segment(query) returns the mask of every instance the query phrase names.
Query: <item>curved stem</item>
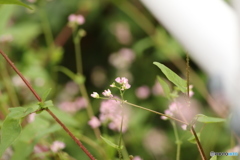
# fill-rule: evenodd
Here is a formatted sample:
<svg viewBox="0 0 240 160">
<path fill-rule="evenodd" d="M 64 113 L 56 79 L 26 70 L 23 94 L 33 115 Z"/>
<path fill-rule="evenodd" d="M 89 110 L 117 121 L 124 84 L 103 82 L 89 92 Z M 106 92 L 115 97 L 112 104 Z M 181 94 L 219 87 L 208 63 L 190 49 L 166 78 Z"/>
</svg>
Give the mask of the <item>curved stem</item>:
<svg viewBox="0 0 240 160">
<path fill-rule="evenodd" d="M 156 114 L 167 117 L 170 119 L 177 121 L 184 124 L 188 125 L 189 124 L 185 122 L 176 118 L 172 117 L 167 115 L 153 110 L 139 106 L 128 102 L 123 101 L 125 102 L 123 103 L 125 103 L 132 106 L 145 110 L 149 111 Z"/>
</svg>

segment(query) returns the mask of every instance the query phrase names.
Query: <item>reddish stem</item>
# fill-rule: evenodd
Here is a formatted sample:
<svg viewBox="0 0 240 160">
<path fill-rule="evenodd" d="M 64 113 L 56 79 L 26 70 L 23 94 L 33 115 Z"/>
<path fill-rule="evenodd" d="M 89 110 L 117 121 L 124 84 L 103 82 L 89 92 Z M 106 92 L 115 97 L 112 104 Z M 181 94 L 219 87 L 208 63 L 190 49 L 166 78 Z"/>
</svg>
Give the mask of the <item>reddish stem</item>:
<svg viewBox="0 0 240 160">
<path fill-rule="evenodd" d="M 61 126 L 70 136 L 77 144 L 85 153 L 91 160 L 95 160 L 94 156 L 92 155 L 91 154 L 84 146 L 71 132 L 55 115 L 53 112 L 51 112 L 48 108 L 46 109 L 45 109 L 54 119 L 58 124 L 59 122 L 59 126 L 60 124 Z M 41 98 L 36 92 L 30 84 L 26 79 L 15 66 L 14 64 L 3 51 L 0 50 L 0 53 L 5 59 L 14 70 L 21 78 L 24 82 L 34 95 L 39 102 L 43 101 L 42 100 Z"/>
</svg>

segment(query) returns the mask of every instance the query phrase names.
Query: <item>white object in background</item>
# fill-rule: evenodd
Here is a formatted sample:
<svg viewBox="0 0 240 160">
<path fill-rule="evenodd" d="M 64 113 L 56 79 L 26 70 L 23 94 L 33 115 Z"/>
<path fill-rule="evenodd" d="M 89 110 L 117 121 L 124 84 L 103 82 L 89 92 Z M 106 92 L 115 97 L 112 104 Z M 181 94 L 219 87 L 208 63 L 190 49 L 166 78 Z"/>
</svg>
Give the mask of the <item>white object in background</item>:
<svg viewBox="0 0 240 160">
<path fill-rule="evenodd" d="M 232 107 L 233 112 L 232 127 L 240 136 L 240 126 L 238 122 L 240 122 L 240 102 L 239 98 L 240 92 L 240 85 L 238 81 L 240 77 L 240 33 L 239 18 L 236 11 L 235 11 L 222 0 L 145 0 L 141 0 L 159 21 L 185 48 L 189 53 L 192 59 L 199 64 L 201 68 L 207 72 L 210 77 L 216 77 L 220 79 L 224 93 Z M 240 4 L 239 0 L 233 1 L 240 14 Z"/>
</svg>

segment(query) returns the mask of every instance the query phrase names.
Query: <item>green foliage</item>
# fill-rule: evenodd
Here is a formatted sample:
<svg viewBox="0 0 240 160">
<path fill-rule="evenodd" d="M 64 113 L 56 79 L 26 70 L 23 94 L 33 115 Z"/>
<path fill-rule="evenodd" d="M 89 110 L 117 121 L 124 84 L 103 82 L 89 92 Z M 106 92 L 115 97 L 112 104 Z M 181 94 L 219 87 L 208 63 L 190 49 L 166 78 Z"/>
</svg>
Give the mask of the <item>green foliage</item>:
<svg viewBox="0 0 240 160">
<path fill-rule="evenodd" d="M 171 70 L 169 68 L 162 64 L 157 62 L 152 63 L 157 66 L 165 75 L 168 79 L 170 81 L 176 85 L 179 89 L 181 91 L 184 93 L 188 92 L 187 91 L 187 84 L 185 80 L 184 80 Z"/>
<path fill-rule="evenodd" d="M 190 135 L 192 136 L 189 138 L 188 137 L 188 141 L 194 144 L 198 143 L 196 141 L 196 139 L 194 135 Z M 200 133 L 197 133 L 197 136 L 200 141 Z"/>
<path fill-rule="evenodd" d="M 217 160 L 217 156 L 214 156 L 209 159 L 211 160 Z"/>
<path fill-rule="evenodd" d="M 29 114 L 37 110 L 37 107 L 35 106 L 31 106 L 33 107 L 23 108 L 24 107 L 9 108 L 10 112 L 5 119 L 2 125 L 1 130 L 1 134 L 0 153 L 0 158 L 4 152 L 19 136 L 21 132 L 21 127 L 20 123 L 22 119 L 23 118 Z"/>
<path fill-rule="evenodd" d="M 163 89 L 165 97 L 169 99 L 171 98 L 170 93 L 171 95 L 171 90 L 168 84 L 166 84 L 168 83 L 164 81 L 161 77 L 157 76 L 157 79 L 158 81 L 161 85 Z"/>
<path fill-rule="evenodd" d="M 195 118 L 198 122 L 207 123 L 216 123 L 225 122 L 226 120 L 221 118 L 209 117 L 205 115 L 201 114 L 199 114 L 195 116 Z"/>
<path fill-rule="evenodd" d="M 33 9 L 31 7 L 25 4 L 18 0 L 0 0 L 0 4 L 9 4 L 20 5 L 25 7 L 29 9 Z"/>
<path fill-rule="evenodd" d="M 102 135 L 101 137 L 104 141 L 106 143 L 110 146 L 118 150 L 123 149 L 123 148 L 122 144 L 120 147 L 116 144 L 112 142 L 106 138 L 105 139 Z"/>
</svg>

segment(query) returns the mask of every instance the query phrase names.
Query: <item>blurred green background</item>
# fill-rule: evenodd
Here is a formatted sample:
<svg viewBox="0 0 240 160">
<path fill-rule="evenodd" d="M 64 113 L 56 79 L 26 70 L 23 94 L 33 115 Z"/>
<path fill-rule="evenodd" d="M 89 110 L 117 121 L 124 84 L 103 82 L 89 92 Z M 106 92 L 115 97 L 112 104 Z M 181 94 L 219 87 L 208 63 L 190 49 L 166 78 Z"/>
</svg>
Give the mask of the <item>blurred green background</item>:
<svg viewBox="0 0 240 160">
<path fill-rule="evenodd" d="M 73 14 L 82 14 L 85 18 L 85 23 L 77 28 L 86 30 L 86 34 L 80 42 L 82 57 L 83 74 L 85 78 L 85 87 L 89 96 L 93 92 L 101 93 L 104 89 L 108 89 L 116 77 L 128 77 L 131 88 L 123 95 L 127 101 L 160 112 L 164 112 L 171 102 L 165 98 L 156 80 L 157 75 L 164 77 L 158 68 L 152 64 L 155 61 L 163 63 L 179 75 L 184 78 L 186 74 L 186 53 L 181 46 L 156 20 L 138 0 L 103 0 L 99 1 L 93 0 L 38 0 L 33 3 L 23 1 L 34 9 L 32 11 L 21 6 L 11 5 L 0 5 L 0 49 L 5 52 L 41 96 L 47 89 L 52 88 L 52 92 L 48 98 L 53 100 L 57 107 L 53 111 L 76 135 L 99 160 L 106 159 L 117 159 L 117 151 L 96 138 L 93 131 L 88 124 L 90 118 L 85 109 L 72 112 L 60 107 L 65 102 L 73 102 L 83 95 L 77 84 L 71 79 L 59 70 L 59 66 L 63 66 L 76 73 L 76 62 L 72 31 L 68 24 L 68 15 Z M 22 125 L 25 126 L 21 138 L 12 146 L 12 152 L 8 155 L 14 159 L 63 159 L 64 155 L 68 159 L 74 158 L 78 160 L 88 159 L 69 136 L 44 112 L 36 116 L 34 124 L 24 120 Z M 176 158 L 176 144 L 173 129 L 170 122 L 161 120 L 160 116 L 137 108 L 130 107 L 129 127 L 122 137 L 126 148 L 125 153 L 135 156 L 139 156 L 145 160 L 171 160 Z M 2 57 L 0 59 L 0 118 L 2 122 L 8 112 L 7 108 L 21 106 L 29 106 L 37 101 Z M 187 112 L 191 113 L 192 109 L 197 111 L 191 114 L 200 113 L 212 116 L 227 116 L 227 111 L 215 109 L 216 103 L 209 94 L 206 87 L 207 76 L 190 60 L 190 83 L 194 85 L 193 91 L 192 106 Z M 201 142 L 208 158 L 210 151 L 224 152 L 234 147 L 234 141 L 231 133 L 224 123 L 204 125 L 196 123 L 196 130 L 201 132 Z M 201 159 L 196 145 L 189 142 L 190 132 L 184 131 L 177 125 L 178 130 L 182 144 L 180 159 L 184 160 Z M 67 144 L 61 153 L 51 154 L 48 149 L 44 150 L 44 146 L 48 148 L 54 140 L 59 140 Z M 101 134 L 117 143 L 119 135 L 118 131 L 113 131 L 104 126 L 100 126 Z M 98 117 L 101 100 L 90 98 L 94 115 Z M 42 149 L 40 153 L 34 151 L 34 146 Z M 113 94 L 119 94 L 117 90 L 112 89 Z M 21 151 L 24 146 L 29 150 Z M 104 153 L 107 157 L 103 158 Z"/>
</svg>

